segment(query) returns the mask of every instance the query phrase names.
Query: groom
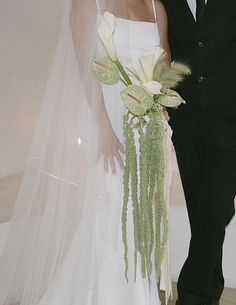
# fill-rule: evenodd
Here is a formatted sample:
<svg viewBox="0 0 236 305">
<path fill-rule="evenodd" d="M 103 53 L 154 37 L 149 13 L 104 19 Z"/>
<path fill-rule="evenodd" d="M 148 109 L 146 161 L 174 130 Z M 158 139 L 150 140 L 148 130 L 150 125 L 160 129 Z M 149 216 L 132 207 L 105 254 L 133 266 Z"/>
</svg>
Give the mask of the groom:
<svg viewBox="0 0 236 305">
<path fill-rule="evenodd" d="M 178 282 L 178 305 L 218 305 L 224 286 L 224 280 L 222 268 L 222 249 L 225 236 L 225 229 L 235 213 L 234 200 L 236 193 L 236 14 L 236 0 L 162 0 L 167 12 L 169 23 L 169 39 L 173 59 L 183 60 L 191 66 L 192 74 L 178 89 L 187 104 L 170 113 L 171 123 L 174 133 L 173 138 L 185 193 L 191 229 L 191 239 L 188 256 L 181 271 Z"/>
</svg>

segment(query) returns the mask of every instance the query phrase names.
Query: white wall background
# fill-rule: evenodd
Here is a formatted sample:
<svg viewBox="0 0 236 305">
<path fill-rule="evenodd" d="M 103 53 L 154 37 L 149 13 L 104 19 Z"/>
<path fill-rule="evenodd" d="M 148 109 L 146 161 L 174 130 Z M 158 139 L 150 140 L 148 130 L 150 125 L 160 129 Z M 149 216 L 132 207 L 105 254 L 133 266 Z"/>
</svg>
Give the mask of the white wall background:
<svg viewBox="0 0 236 305">
<path fill-rule="evenodd" d="M 37 115 L 40 105 L 40 100 L 42 95 L 55 46 L 61 17 L 61 0 L 0 0 L 0 157 L 0 177 L 11 174 L 21 169 L 24 165 L 26 156 L 28 152 Z"/>
<path fill-rule="evenodd" d="M 3 222 L 0 226 L 0 248 L 8 226 L 6 215 L 4 222 L 4 213 L 8 214 L 14 202 L 21 177 L 19 173 L 23 170 L 33 133 L 41 100 L 57 39 L 61 17 L 62 9 L 61 0 L 0 0 L 0 215 Z M 171 210 L 173 274 L 175 280 L 176 279 L 187 252 L 189 236 L 189 229 L 186 210 L 184 206 L 173 206 Z M 235 261 L 236 245 L 235 241 L 236 231 L 236 221 L 234 220 L 228 230 L 225 246 L 225 254 L 224 261 L 226 281 L 227 286 L 236 288 L 236 266 Z"/>
</svg>

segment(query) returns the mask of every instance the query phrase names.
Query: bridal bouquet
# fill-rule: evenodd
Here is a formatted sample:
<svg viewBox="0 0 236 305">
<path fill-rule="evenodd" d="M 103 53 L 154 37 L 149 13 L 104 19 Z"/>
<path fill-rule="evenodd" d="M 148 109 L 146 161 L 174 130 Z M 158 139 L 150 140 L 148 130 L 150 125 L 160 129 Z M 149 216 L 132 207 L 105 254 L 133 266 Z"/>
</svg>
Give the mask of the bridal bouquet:
<svg viewBox="0 0 236 305">
<path fill-rule="evenodd" d="M 173 90 L 185 77 L 191 73 L 188 67 L 181 63 L 173 62 L 170 68 L 166 63 L 166 53 L 159 45 L 136 62 L 130 59 L 129 67 L 124 67 L 118 57 L 114 41 L 114 34 L 116 26 L 116 17 L 106 11 L 98 28 L 98 34 L 108 56 L 96 59 L 93 63 L 93 68 L 99 80 L 106 85 L 115 85 L 120 81 L 124 83 L 124 88 L 121 92 L 121 97 L 127 109 L 124 119 L 124 132 L 125 150 L 124 187 L 122 220 L 123 238 L 125 248 L 126 278 L 128 282 L 128 251 L 127 228 L 127 215 L 129 199 L 132 198 L 135 251 L 135 279 L 136 275 L 138 253 L 141 257 L 143 277 L 150 277 L 153 268 L 151 258 L 154 250 L 156 270 L 160 275 L 160 268 L 165 252 L 168 235 L 168 215 L 165 191 L 167 158 L 165 148 L 167 122 L 163 113 L 166 107 L 176 107 L 185 102 L 177 92 Z M 135 130 L 138 131 L 139 149 L 135 143 Z"/>
</svg>

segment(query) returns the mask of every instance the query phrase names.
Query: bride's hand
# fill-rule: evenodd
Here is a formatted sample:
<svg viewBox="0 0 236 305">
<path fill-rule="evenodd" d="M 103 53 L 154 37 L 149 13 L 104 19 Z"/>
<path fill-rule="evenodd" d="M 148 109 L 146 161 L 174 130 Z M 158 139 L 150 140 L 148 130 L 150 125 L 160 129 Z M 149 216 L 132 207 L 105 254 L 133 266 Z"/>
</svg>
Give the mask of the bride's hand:
<svg viewBox="0 0 236 305">
<path fill-rule="evenodd" d="M 165 108 L 163 111 L 163 113 L 165 118 L 168 123 L 170 121 L 170 117 L 168 112 Z"/>
<path fill-rule="evenodd" d="M 115 175 L 117 170 L 116 167 L 116 160 L 122 170 L 124 166 L 123 160 L 121 155 L 125 152 L 123 146 L 116 135 L 111 126 L 107 126 L 106 128 L 102 128 L 100 135 L 100 142 L 99 157 L 103 155 L 104 161 L 104 169 L 106 173 L 109 171 L 109 165 L 113 175 Z"/>
</svg>

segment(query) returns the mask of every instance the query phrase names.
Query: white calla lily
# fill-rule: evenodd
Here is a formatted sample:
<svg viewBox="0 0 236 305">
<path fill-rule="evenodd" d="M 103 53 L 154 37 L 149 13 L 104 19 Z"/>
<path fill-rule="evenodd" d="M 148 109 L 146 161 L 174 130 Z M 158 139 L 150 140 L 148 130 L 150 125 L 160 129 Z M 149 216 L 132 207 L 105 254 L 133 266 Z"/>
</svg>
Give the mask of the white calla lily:
<svg viewBox="0 0 236 305">
<path fill-rule="evenodd" d="M 142 83 L 146 82 L 146 81 L 141 65 L 137 63 L 131 58 L 129 63 L 129 67 L 128 68 L 131 73 Z"/>
<path fill-rule="evenodd" d="M 140 62 L 144 75 L 146 82 L 151 81 L 153 77 L 153 69 L 154 71 L 153 64 L 153 56 L 151 55 L 147 55 L 140 58 Z"/>
<path fill-rule="evenodd" d="M 150 82 L 143 83 L 143 86 L 147 92 L 153 95 L 161 94 L 162 84 L 156 81 L 148 81 Z"/>
<path fill-rule="evenodd" d="M 165 53 L 164 49 L 158 46 L 154 49 L 154 50 L 144 56 L 140 59 L 140 62 L 143 72 L 146 82 L 152 81 L 153 80 L 153 76 L 154 70 L 156 66 L 159 61 L 163 60 L 164 57 L 166 53 Z"/>
<path fill-rule="evenodd" d="M 157 46 L 154 51 L 153 61 L 154 69 L 156 65 L 159 61 L 161 61 L 165 58 L 167 54 L 165 50 L 162 47 L 158 46 Z"/>
<path fill-rule="evenodd" d="M 117 59 L 117 52 L 115 47 L 114 38 L 114 34 L 116 26 L 116 19 L 114 15 L 108 12 L 105 12 L 103 16 L 102 20 L 98 27 L 98 34 L 101 41 L 105 48 L 108 55 L 112 61 L 116 61 Z"/>
</svg>

